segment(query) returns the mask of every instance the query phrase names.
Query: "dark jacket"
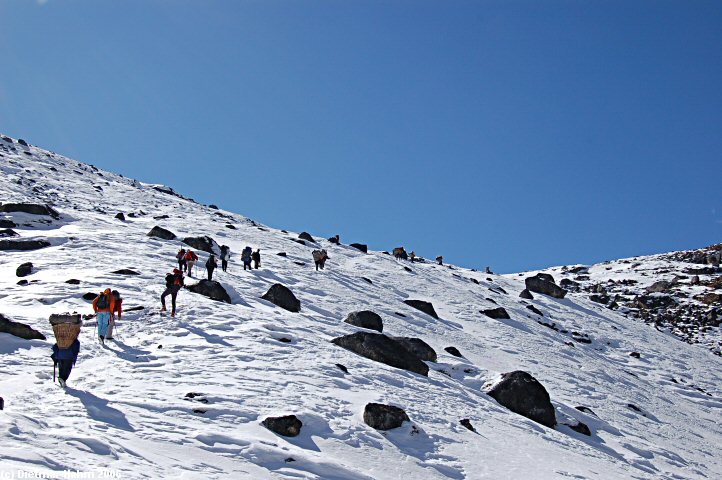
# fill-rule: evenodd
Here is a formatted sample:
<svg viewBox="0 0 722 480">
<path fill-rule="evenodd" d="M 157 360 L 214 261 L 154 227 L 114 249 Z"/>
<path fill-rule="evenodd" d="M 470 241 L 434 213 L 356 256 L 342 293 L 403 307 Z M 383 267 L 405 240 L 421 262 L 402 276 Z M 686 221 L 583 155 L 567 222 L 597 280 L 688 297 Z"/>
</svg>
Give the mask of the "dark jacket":
<svg viewBox="0 0 722 480">
<path fill-rule="evenodd" d="M 56 343 L 52 346 L 53 353 L 51 357 L 55 363 L 61 360 L 72 360 L 74 365 L 79 354 L 80 346 L 80 342 L 76 339 L 70 347 L 66 349 L 60 349 Z"/>
</svg>

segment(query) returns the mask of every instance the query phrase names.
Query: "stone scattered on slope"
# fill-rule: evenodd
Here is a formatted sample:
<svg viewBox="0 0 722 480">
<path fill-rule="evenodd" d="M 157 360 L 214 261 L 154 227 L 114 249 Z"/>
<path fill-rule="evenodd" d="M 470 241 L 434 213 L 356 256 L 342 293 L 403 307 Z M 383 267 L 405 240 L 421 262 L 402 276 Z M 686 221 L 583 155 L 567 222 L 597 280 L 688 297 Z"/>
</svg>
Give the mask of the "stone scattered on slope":
<svg viewBox="0 0 722 480">
<path fill-rule="evenodd" d="M 461 358 L 463 358 L 462 354 L 460 352 L 456 347 L 450 346 L 450 347 L 443 348 L 446 352 L 454 356 Z"/>
<path fill-rule="evenodd" d="M 571 429 L 577 432 L 587 436 L 591 436 L 591 431 L 589 427 L 585 424 L 581 422 L 577 422 L 579 423 L 573 425 L 567 424 Z"/>
<path fill-rule="evenodd" d="M 563 298 L 568 292 L 547 279 L 552 277 L 547 274 L 540 273 L 533 277 L 529 277 L 525 279 L 526 289 L 532 292 L 544 294 L 556 298 Z"/>
<path fill-rule="evenodd" d="M 437 355 L 434 349 L 420 338 L 410 337 L 390 337 L 399 343 L 407 350 L 423 361 L 437 362 Z"/>
<path fill-rule="evenodd" d="M 65 283 L 75 285 L 77 285 L 81 283 L 80 280 L 76 279 L 70 279 L 65 282 Z"/>
<path fill-rule="evenodd" d="M 421 300 L 415 300 L 411 299 L 409 300 L 404 300 L 404 303 L 425 313 L 436 319 L 440 319 L 439 318 L 432 304 L 429 302 Z"/>
<path fill-rule="evenodd" d="M 17 227 L 17 223 L 16 225 L 13 221 L 5 219 L 0 219 L 0 228 L 13 228 Z"/>
<path fill-rule="evenodd" d="M 312 236 L 308 233 L 307 232 L 303 232 L 299 234 L 298 238 L 302 240 L 304 240 L 315 243 L 315 241 Z"/>
<path fill-rule="evenodd" d="M 510 319 L 508 312 L 502 307 L 492 309 L 480 310 L 480 312 L 493 319 Z"/>
<path fill-rule="evenodd" d="M 27 251 L 36 250 L 48 247 L 52 244 L 45 240 L 8 240 L 4 239 L 0 241 L 0 251 Z"/>
<path fill-rule="evenodd" d="M 350 313 L 345 320 L 346 323 L 359 327 L 375 330 L 379 332 L 383 332 L 383 322 L 381 317 L 373 311 L 367 310 Z"/>
<path fill-rule="evenodd" d="M 87 292 L 81 297 L 85 300 L 91 301 L 95 299 L 98 295 L 97 293 L 89 292 Z"/>
<path fill-rule="evenodd" d="M 516 413 L 552 429 L 556 424 L 555 411 L 547 391 L 532 375 L 523 371 L 515 371 L 502 374 L 502 379 L 485 392 L 503 406 Z"/>
<path fill-rule="evenodd" d="M 177 238 L 175 234 L 168 230 L 158 226 L 154 226 L 146 236 L 160 238 L 166 240 L 173 240 Z"/>
<path fill-rule="evenodd" d="M 31 274 L 33 269 L 33 264 L 30 262 L 26 262 L 17 267 L 16 272 L 16 276 L 19 277 L 23 277 L 27 276 Z"/>
<path fill-rule="evenodd" d="M 349 373 L 347 367 L 342 364 L 336 363 L 335 366 L 339 368 L 339 369 L 345 373 Z"/>
<path fill-rule="evenodd" d="M 277 255 L 283 257 L 287 257 L 287 253 L 285 252 L 278 252 Z"/>
<path fill-rule="evenodd" d="M 349 246 L 354 248 L 364 253 L 368 253 L 368 248 L 366 244 L 354 243 L 353 243 L 349 245 Z"/>
<path fill-rule="evenodd" d="M 416 356 L 403 347 L 400 343 L 385 335 L 381 334 L 366 332 L 356 332 L 356 333 L 333 339 L 332 343 L 364 357 L 394 367 L 406 370 L 426 376 L 428 376 L 428 366 Z"/>
<path fill-rule="evenodd" d="M 469 430 L 473 432 L 476 432 L 475 428 L 474 428 L 469 419 L 462 419 L 461 421 L 460 419 L 460 424 Z"/>
<path fill-rule="evenodd" d="M 194 248 L 194 249 L 204 251 L 208 253 L 213 254 L 220 251 L 220 247 L 218 245 L 215 240 L 208 236 L 202 236 L 198 237 L 187 237 L 182 240 L 182 242 Z"/>
<path fill-rule="evenodd" d="M 526 308 L 538 315 L 543 316 L 543 313 L 537 308 L 533 305 L 527 305 Z"/>
<path fill-rule="evenodd" d="M 368 403 L 364 410 L 363 418 L 365 423 L 371 427 L 378 430 L 388 430 L 400 427 L 404 421 L 411 421 L 404 410 L 396 406 L 373 403 Z"/>
<path fill-rule="evenodd" d="M 261 298 L 266 300 L 282 308 L 291 312 L 299 312 L 301 309 L 301 303 L 295 296 L 292 291 L 283 285 L 276 282 Z"/>
<path fill-rule="evenodd" d="M 44 335 L 27 325 L 13 321 L 0 314 L 0 333 L 7 333 L 23 339 L 31 340 L 36 339 L 45 340 L 46 338 Z"/>
<path fill-rule="evenodd" d="M 268 429 L 282 436 L 293 437 L 298 436 L 303 424 L 295 415 L 286 415 L 288 416 L 274 417 L 268 417 L 262 421 L 262 425 Z"/>
<path fill-rule="evenodd" d="M 519 297 L 522 298 L 532 300 L 535 299 L 529 290 L 525 288 L 520 294 Z"/>
<path fill-rule="evenodd" d="M 361 277 L 361 279 L 372 285 L 373 285 L 373 282 L 369 279 L 365 277 Z"/>
<path fill-rule="evenodd" d="M 126 275 L 135 276 L 140 275 L 140 273 L 131 269 L 120 269 L 112 272 L 110 273 L 120 275 Z"/>
<path fill-rule="evenodd" d="M 220 301 L 230 304 L 231 302 L 231 298 L 223 286 L 218 281 L 202 279 L 197 284 L 186 287 L 192 292 L 203 295 L 213 300 Z"/>
<path fill-rule="evenodd" d="M 36 215 L 49 216 L 58 220 L 60 214 L 50 206 L 42 204 L 20 203 L 6 203 L 1 205 L 0 206 L 0 212 L 8 213 L 17 212 L 21 212 Z"/>
<path fill-rule="evenodd" d="M 5 228 L 5 229 L 0 230 L 0 238 L 11 237 L 15 237 L 19 236 L 19 234 L 13 230 L 9 228 Z"/>
<path fill-rule="evenodd" d="M 121 212 L 120 212 L 116 214 L 114 218 L 118 219 L 119 220 L 124 221 L 126 220 L 125 215 Z"/>
</svg>

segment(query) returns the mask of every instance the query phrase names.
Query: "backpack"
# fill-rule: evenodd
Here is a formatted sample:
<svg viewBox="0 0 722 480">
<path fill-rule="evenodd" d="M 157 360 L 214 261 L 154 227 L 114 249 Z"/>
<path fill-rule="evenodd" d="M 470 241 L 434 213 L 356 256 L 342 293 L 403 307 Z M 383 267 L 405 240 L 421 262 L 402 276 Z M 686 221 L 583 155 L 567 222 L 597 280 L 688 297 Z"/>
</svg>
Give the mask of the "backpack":
<svg viewBox="0 0 722 480">
<path fill-rule="evenodd" d="M 185 254 L 185 249 L 181 249 L 176 256 L 179 260 L 184 258 Z"/>
<path fill-rule="evenodd" d="M 100 293 L 98 297 L 98 302 L 97 300 L 96 305 L 97 309 L 105 309 L 110 308 L 110 299 L 108 295 L 104 293 Z"/>
<path fill-rule="evenodd" d="M 112 292 L 113 296 L 116 303 L 121 300 L 121 298 L 120 294 L 117 290 Z"/>
<path fill-rule="evenodd" d="M 166 287 L 170 287 L 171 286 L 175 283 L 175 279 L 176 275 L 172 273 L 168 273 L 165 277 Z"/>
<path fill-rule="evenodd" d="M 252 249 L 249 247 L 247 247 L 243 250 L 242 255 L 242 259 L 250 259 L 251 257 Z"/>
</svg>

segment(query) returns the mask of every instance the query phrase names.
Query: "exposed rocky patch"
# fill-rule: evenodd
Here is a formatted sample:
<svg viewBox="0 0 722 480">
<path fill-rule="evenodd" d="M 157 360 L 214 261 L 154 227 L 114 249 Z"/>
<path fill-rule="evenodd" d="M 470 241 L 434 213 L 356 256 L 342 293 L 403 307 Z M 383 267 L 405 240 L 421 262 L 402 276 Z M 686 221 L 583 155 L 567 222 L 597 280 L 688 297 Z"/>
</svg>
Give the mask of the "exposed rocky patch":
<svg viewBox="0 0 722 480">
<path fill-rule="evenodd" d="M 31 340 L 36 339 L 45 340 L 46 338 L 44 335 L 25 324 L 13 321 L 1 314 L 0 315 L 0 333 L 7 333 L 23 339 Z"/>
<path fill-rule="evenodd" d="M 366 310 L 364 311 L 359 311 L 350 313 L 345 320 L 346 323 L 359 327 L 375 330 L 379 332 L 383 332 L 383 322 L 381 317 L 373 311 Z"/>
<path fill-rule="evenodd" d="M 287 416 L 273 417 L 268 417 L 262 421 L 262 425 L 273 432 L 286 437 L 294 437 L 299 435 L 303 424 L 295 415 L 285 415 Z"/>
<path fill-rule="evenodd" d="M 295 296 L 292 291 L 283 285 L 276 283 L 260 298 L 262 298 L 282 308 L 291 312 L 300 312 L 301 308 L 301 303 Z"/>
<path fill-rule="evenodd" d="M 28 251 L 37 250 L 51 246 L 50 242 L 43 240 L 10 240 L 2 239 L 0 242 L 0 251 Z"/>
<path fill-rule="evenodd" d="M 552 429 L 556 424 L 555 411 L 547 391 L 532 375 L 523 371 L 513 371 L 502 375 L 500 380 L 489 388 L 486 393 L 508 409 L 516 413 Z"/>
<path fill-rule="evenodd" d="M 192 292 L 203 295 L 213 300 L 224 302 L 230 304 L 231 302 L 231 298 L 223 286 L 218 282 L 214 280 L 210 280 L 202 279 L 197 284 L 186 287 Z"/>
<path fill-rule="evenodd" d="M 440 319 L 439 318 L 432 304 L 429 302 L 421 300 L 416 300 L 410 299 L 408 300 L 404 300 L 404 303 L 425 313 L 436 319 Z"/>
<path fill-rule="evenodd" d="M 177 238 L 175 234 L 168 230 L 158 226 L 154 226 L 146 236 L 160 238 L 166 240 L 173 240 Z"/>
<path fill-rule="evenodd" d="M 215 240 L 208 236 L 202 236 L 198 237 L 188 237 L 184 238 L 182 242 L 188 245 L 197 250 L 204 251 L 211 254 L 216 254 L 220 252 L 220 247 L 215 241 Z"/>
<path fill-rule="evenodd" d="M 388 430 L 400 427 L 404 421 L 411 421 L 404 410 L 396 406 L 374 403 L 370 403 L 365 406 L 363 417 L 365 423 L 371 427 L 378 430 Z"/>
<path fill-rule="evenodd" d="M 428 366 L 416 356 L 404 348 L 400 343 L 385 335 L 367 332 L 356 332 L 356 333 L 333 339 L 332 343 L 369 359 L 397 368 L 406 370 L 426 376 L 428 376 Z"/>
<path fill-rule="evenodd" d="M 497 319 L 510 319 L 508 312 L 502 307 L 492 309 L 480 310 L 480 312 L 490 318 Z"/>
<path fill-rule="evenodd" d="M 30 262 L 26 262 L 17 267 L 16 272 L 16 276 L 19 277 L 23 277 L 27 276 L 31 274 L 33 269 L 33 264 Z"/>
<path fill-rule="evenodd" d="M 49 216 L 55 219 L 59 219 L 60 214 L 50 206 L 42 204 L 20 203 L 6 203 L 1 205 L 0 206 L 0 212 L 6 213 L 21 212 L 34 215 Z"/>
</svg>

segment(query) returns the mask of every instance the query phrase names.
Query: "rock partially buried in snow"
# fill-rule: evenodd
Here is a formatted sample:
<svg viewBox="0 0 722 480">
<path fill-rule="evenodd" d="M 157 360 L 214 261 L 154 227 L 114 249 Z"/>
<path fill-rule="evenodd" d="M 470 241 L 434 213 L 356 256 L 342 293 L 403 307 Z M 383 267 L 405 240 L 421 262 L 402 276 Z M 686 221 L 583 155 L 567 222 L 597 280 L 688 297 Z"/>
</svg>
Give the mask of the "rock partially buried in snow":
<svg viewBox="0 0 722 480">
<path fill-rule="evenodd" d="M 544 294 L 556 298 L 563 298 L 566 294 L 568 292 L 547 279 L 552 277 L 546 274 L 538 274 L 534 277 L 529 277 L 525 279 L 525 284 L 528 291 Z"/>
<path fill-rule="evenodd" d="M 543 313 L 537 308 L 533 305 L 527 305 L 526 308 L 538 315 L 543 316 Z"/>
<path fill-rule="evenodd" d="M 48 247 L 52 244 L 45 240 L 4 240 L 0 240 L 0 251 L 25 251 L 36 250 Z"/>
<path fill-rule="evenodd" d="M 587 425 L 581 422 L 576 423 L 578 424 L 572 425 L 568 425 L 571 429 L 577 432 L 587 436 L 591 436 L 591 431 Z"/>
<path fill-rule="evenodd" d="M 177 238 L 175 234 L 168 230 L 158 226 L 154 226 L 151 230 L 146 236 L 160 238 L 166 240 L 173 240 Z"/>
<path fill-rule="evenodd" d="M 354 248 L 364 253 L 368 253 L 368 249 L 367 245 L 358 243 L 353 243 L 349 245 L 349 246 Z"/>
<path fill-rule="evenodd" d="M 197 284 L 188 286 L 188 290 L 194 293 L 200 294 L 217 301 L 221 301 L 226 303 L 231 304 L 231 299 L 225 288 L 217 281 L 202 279 Z"/>
<path fill-rule="evenodd" d="M 30 262 L 26 262 L 17 267 L 16 272 L 16 276 L 19 277 L 23 277 L 27 276 L 31 274 L 33 269 L 33 264 Z"/>
<path fill-rule="evenodd" d="M 523 289 L 519 296 L 521 298 L 532 300 L 534 298 L 530 291 L 527 289 Z"/>
<path fill-rule="evenodd" d="M 408 337 L 390 337 L 399 343 L 407 350 L 423 361 L 437 362 L 437 355 L 434 349 L 420 338 Z"/>
<path fill-rule="evenodd" d="M 0 314 L 0 333 L 7 333 L 23 339 L 32 340 L 36 339 L 43 340 L 47 339 L 44 335 L 27 325 L 13 321 Z"/>
<path fill-rule="evenodd" d="M 462 354 L 460 352 L 456 347 L 450 346 L 451 347 L 446 347 L 444 350 L 448 353 L 454 356 L 461 358 L 463 358 Z"/>
<path fill-rule="evenodd" d="M 263 426 L 277 434 L 288 437 L 295 437 L 299 434 L 303 424 L 295 415 L 286 415 L 288 416 L 274 417 L 268 417 L 261 422 Z"/>
<path fill-rule="evenodd" d="M 532 375 L 523 371 L 514 371 L 502 374 L 501 380 L 490 387 L 486 392 L 490 396 L 503 406 L 516 413 L 552 429 L 556 424 L 555 411 L 547 391 Z"/>
<path fill-rule="evenodd" d="M 13 228 L 17 227 L 17 223 L 16 225 L 13 221 L 5 219 L 0 219 L 0 228 Z"/>
<path fill-rule="evenodd" d="M 117 220 L 125 221 L 125 215 L 121 212 L 120 212 L 116 214 L 114 218 L 119 219 Z"/>
<path fill-rule="evenodd" d="M 98 294 L 91 292 L 87 292 L 81 297 L 85 300 L 91 301 L 95 299 L 98 295 Z"/>
<path fill-rule="evenodd" d="M 476 432 L 475 428 L 474 428 L 469 419 L 462 419 L 461 421 L 460 419 L 460 424 L 469 430 L 473 432 Z"/>
<path fill-rule="evenodd" d="M 281 284 L 277 283 L 272 286 L 261 298 L 266 300 L 284 309 L 295 313 L 301 311 L 301 304 L 290 289 Z"/>
<path fill-rule="evenodd" d="M 35 215 L 48 216 L 57 219 L 60 217 L 59 213 L 50 206 L 42 204 L 18 203 L 8 203 L 0 205 L 0 212 L 8 213 L 15 212 L 21 212 Z"/>
<path fill-rule="evenodd" d="M 299 239 L 304 240 L 315 243 L 315 241 L 312 236 L 308 233 L 306 232 L 302 232 L 298 237 Z"/>
<path fill-rule="evenodd" d="M 440 319 L 439 318 L 433 306 L 430 302 L 419 300 L 415 300 L 411 299 L 409 300 L 404 300 L 404 303 L 425 313 L 436 319 Z"/>
<path fill-rule="evenodd" d="M 119 270 L 113 271 L 112 274 L 123 275 L 136 276 L 140 275 L 140 273 L 136 271 L 129 269 L 121 269 Z"/>
<path fill-rule="evenodd" d="M 0 237 L 15 237 L 19 236 L 19 234 L 13 230 L 9 228 L 5 228 L 5 229 L 0 230 Z"/>
<path fill-rule="evenodd" d="M 188 237 L 184 238 L 182 242 L 194 248 L 194 249 L 204 251 L 211 254 L 215 254 L 216 252 L 220 252 L 220 247 L 215 241 L 215 240 L 208 236 L 201 236 L 199 237 Z"/>
<path fill-rule="evenodd" d="M 375 330 L 379 332 L 383 332 L 383 322 L 381 317 L 373 311 L 366 310 L 364 311 L 359 311 L 350 313 L 345 320 L 346 323 L 359 327 Z"/>
<path fill-rule="evenodd" d="M 502 307 L 492 309 L 482 310 L 479 312 L 484 314 L 488 317 L 495 319 L 510 319 L 508 312 Z"/>
<path fill-rule="evenodd" d="M 426 376 L 428 376 L 428 366 L 416 356 L 406 349 L 398 342 L 385 335 L 367 332 L 356 332 L 356 333 L 333 339 L 332 343 L 357 354 L 375 361 L 394 367 L 406 370 Z"/>
<path fill-rule="evenodd" d="M 388 430 L 400 427 L 404 421 L 411 421 L 404 410 L 396 406 L 374 403 L 370 403 L 365 406 L 363 418 L 365 423 L 371 427 L 378 430 Z"/>
</svg>

